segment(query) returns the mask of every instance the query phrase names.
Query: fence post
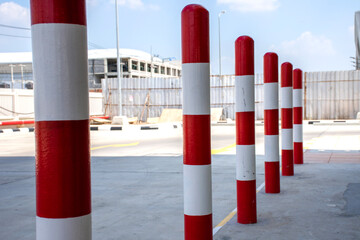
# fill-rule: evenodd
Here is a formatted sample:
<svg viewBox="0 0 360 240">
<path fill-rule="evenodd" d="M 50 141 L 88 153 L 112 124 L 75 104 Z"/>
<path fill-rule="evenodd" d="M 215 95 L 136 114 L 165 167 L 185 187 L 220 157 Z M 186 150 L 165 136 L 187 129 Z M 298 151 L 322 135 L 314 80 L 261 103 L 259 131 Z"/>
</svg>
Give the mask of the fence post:
<svg viewBox="0 0 360 240">
<path fill-rule="evenodd" d="M 293 128 L 294 134 L 293 138 L 294 144 L 294 163 L 297 164 L 303 164 L 303 133 L 302 116 L 303 118 L 302 109 L 302 70 L 300 69 L 296 69 L 294 70 L 293 71 Z"/>
<path fill-rule="evenodd" d="M 293 149 L 293 129 L 292 110 L 293 112 L 292 105 L 293 107 L 292 100 L 292 90 L 293 92 L 292 83 L 292 75 L 293 67 L 291 63 L 286 62 L 281 65 L 281 126 L 282 148 L 282 176 L 294 176 Z"/>
<path fill-rule="evenodd" d="M 279 147 L 279 122 L 278 99 L 278 57 L 276 53 L 266 53 L 264 56 L 264 119 L 265 141 L 265 193 L 279 193 L 280 191 Z"/>
<path fill-rule="evenodd" d="M 35 112 L 36 166 L 36 239 L 41 240 L 59 240 L 63 239 L 72 240 L 91 240 L 91 201 L 90 168 L 89 117 L 88 69 L 87 50 L 87 36 L 85 0 L 70 1 L 44 0 L 31 0 L 32 39 L 33 62 L 35 81 Z"/>
<path fill-rule="evenodd" d="M 256 202 L 256 174 L 255 151 L 255 125 L 254 80 L 254 43 L 253 39 L 247 36 L 240 36 L 235 42 L 235 81 L 236 103 L 236 169 L 237 191 L 237 219 L 238 223 L 246 224 L 257 223 Z"/>
<path fill-rule="evenodd" d="M 184 198 L 184 214 L 185 240 L 208 240 L 212 239 L 212 202 L 211 167 L 211 146 L 210 123 L 210 75 L 209 52 L 209 14 L 207 10 L 200 5 L 192 4 L 186 6 L 182 11 L 181 15 L 182 47 L 183 93 L 183 141 L 184 157 L 183 162 Z"/>
</svg>

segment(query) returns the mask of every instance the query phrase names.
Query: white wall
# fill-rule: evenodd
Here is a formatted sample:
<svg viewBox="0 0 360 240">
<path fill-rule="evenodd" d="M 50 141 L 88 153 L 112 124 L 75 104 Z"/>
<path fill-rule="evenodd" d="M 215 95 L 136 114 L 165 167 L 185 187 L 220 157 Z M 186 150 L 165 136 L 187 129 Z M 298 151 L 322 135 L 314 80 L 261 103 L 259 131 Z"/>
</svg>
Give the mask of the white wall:
<svg viewBox="0 0 360 240">
<path fill-rule="evenodd" d="M 15 117 L 26 118 L 34 118 L 34 94 L 33 90 L 16 89 L 13 91 L 10 89 L 0 89 L 0 117 L 3 119 Z M 103 115 L 102 108 L 102 93 L 97 93 L 91 92 L 89 93 L 90 99 L 89 97 L 90 105 L 90 115 Z"/>
</svg>

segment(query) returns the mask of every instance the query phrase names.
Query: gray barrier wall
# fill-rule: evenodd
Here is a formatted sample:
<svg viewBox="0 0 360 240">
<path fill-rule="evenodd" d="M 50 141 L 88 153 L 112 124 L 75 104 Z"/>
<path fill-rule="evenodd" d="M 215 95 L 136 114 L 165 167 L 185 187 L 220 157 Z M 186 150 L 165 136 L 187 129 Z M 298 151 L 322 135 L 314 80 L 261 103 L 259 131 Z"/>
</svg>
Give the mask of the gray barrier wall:
<svg viewBox="0 0 360 240">
<path fill-rule="evenodd" d="M 332 72 L 306 72 L 303 76 L 303 87 L 304 115 L 305 119 L 354 119 L 360 110 L 360 100 L 359 96 L 360 88 L 360 71 L 336 71 Z M 182 82 L 181 78 L 122 78 L 122 97 L 123 115 L 130 117 L 137 117 L 145 121 L 147 117 L 160 117 L 163 108 L 176 108 L 180 109 L 182 106 Z M 226 118 L 234 119 L 235 115 L 234 101 L 235 97 L 234 87 L 235 79 L 235 75 L 224 75 L 221 79 L 217 76 L 212 76 L 210 80 L 211 92 L 211 108 L 222 107 Z M 118 81 L 115 77 L 103 80 L 104 112 L 113 116 L 118 114 Z M 263 88 L 263 74 L 255 74 L 255 118 L 259 120 L 263 119 L 263 101 L 264 97 Z"/>
</svg>

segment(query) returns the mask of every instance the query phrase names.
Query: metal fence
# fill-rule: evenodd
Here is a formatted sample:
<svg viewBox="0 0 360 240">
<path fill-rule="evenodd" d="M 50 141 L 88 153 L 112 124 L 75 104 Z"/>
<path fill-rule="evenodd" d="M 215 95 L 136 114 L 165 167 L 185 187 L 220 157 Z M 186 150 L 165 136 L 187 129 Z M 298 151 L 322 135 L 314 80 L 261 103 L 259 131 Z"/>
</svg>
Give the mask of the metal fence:
<svg viewBox="0 0 360 240">
<path fill-rule="evenodd" d="M 304 73 L 304 85 L 303 89 L 304 93 L 304 113 L 305 119 L 352 119 L 356 118 L 357 112 L 360 112 L 360 70 L 356 71 L 342 71 L 320 72 L 312 72 Z"/>
<path fill-rule="evenodd" d="M 303 79 L 304 83 L 303 85 L 304 115 L 305 119 L 353 119 L 360 110 L 360 101 L 359 97 L 360 89 L 360 71 L 338 71 L 334 72 L 310 72 L 304 73 Z M 182 82 L 181 78 L 122 78 L 122 97 L 123 115 L 130 117 L 136 117 L 144 121 L 149 117 L 159 117 L 164 108 L 182 108 Z M 210 83 L 211 90 L 210 95 L 212 108 L 223 108 L 224 117 L 234 119 L 235 115 L 235 94 L 234 89 L 235 79 L 235 75 L 225 75 L 220 78 L 217 76 L 211 76 Z M 117 78 L 104 79 L 102 84 L 104 100 L 104 112 L 113 116 L 118 115 L 118 82 Z M 259 120 L 263 119 L 263 101 L 264 97 L 263 88 L 263 74 L 255 74 L 255 118 Z"/>
</svg>

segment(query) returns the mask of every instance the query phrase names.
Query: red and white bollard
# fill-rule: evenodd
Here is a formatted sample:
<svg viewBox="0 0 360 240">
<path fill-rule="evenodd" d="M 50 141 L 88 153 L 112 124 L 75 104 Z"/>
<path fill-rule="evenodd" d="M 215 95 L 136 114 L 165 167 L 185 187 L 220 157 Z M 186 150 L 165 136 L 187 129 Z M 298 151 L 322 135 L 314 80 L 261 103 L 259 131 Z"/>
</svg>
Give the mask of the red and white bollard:
<svg viewBox="0 0 360 240">
<path fill-rule="evenodd" d="M 90 165 L 89 114 L 88 75 L 87 44 L 87 36 L 85 0 L 70 1 L 46 0 L 31 0 L 32 39 L 33 64 L 35 79 L 35 116 L 36 160 L 36 239 L 41 240 L 91 240 L 91 200 Z"/>
<path fill-rule="evenodd" d="M 278 57 L 276 53 L 266 53 L 264 56 L 264 119 L 265 141 L 265 193 L 280 193 L 280 177 L 279 154 L 279 126 L 278 95 Z"/>
<path fill-rule="evenodd" d="M 255 117 L 254 94 L 254 43 L 253 39 L 247 36 L 240 36 L 235 42 L 235 74 L 236 110 L 236 168 L 237 190 L 237 219 L 238 223 L 246 224 L 257 223 L 256 202 L 256 173 L 255 150 Z"/>
<path fill-rule="evenodd" d="M 294 151 L 294 163 L 297 164 L 303 164 L 303 136 L 302 113 L 302 78 L 302 70 L 300 69 L 295 69 L 293 72 L 293 129 Z"/>
<path fill-rule="evenodd" d="M 181 15 L 182 27 L 182 50 L 183 92 L 183 143 L 184 157 L 183 161 L 184 197 L 184 216 L 185 240 L 207 240 L 212 239 L 212 195 L 211 172 L 211 145 L 210 122 L 210 84 L 209 43 L 209 14 L 207 10 L 200 5 L 192 4 L 186 6 L 182 11 Z"/>
<path fill-rule="evenodd" d="M 292 98 L 292 90 L 293 92 L 292 83 L 292 77 L 293 67 L 291 63 L 286 62 L 281 65 L 281 126 L 282 148 L 282 176 L 294 176 L 293 149 L 293 126 L 292 113 L 293 109 Z"/>
</svg>

